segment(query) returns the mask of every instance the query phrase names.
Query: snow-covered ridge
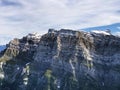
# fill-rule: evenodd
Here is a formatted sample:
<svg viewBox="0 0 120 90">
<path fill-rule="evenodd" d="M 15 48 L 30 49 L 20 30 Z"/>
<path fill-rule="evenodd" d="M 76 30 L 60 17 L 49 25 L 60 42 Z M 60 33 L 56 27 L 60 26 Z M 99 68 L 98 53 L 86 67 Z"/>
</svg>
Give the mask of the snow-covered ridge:
<svg viewBox="0 0 120 90">
<path fill-rule="evenodd" d="M 91 33 L 102 34 L 107 35 L 111 35 L 110 31 L 108 30 L 106 31 L 94 30 L 90 32 L 93 32 Z"/>
<path fill-rule="evenodd" d="M 83 30 L 78 31 L 67 29 L 62 29 L 58 31 L 53 29 L 49 29 L 48 33 L 50 34 L 51 33 L 62 35 L 66 35 L 69 36 L 67 35 L 73 36 L 77 36 L 79 32 L 83 32 L 87 34 L 90 32 L 81 31 Z M 93 30 L 89 33 L 92 34 L 90 33 L 97 34 L 110 35 L 111 35 L 111 31 L 109 30 L 104 31 L 100 30 Z"/>
</svg>

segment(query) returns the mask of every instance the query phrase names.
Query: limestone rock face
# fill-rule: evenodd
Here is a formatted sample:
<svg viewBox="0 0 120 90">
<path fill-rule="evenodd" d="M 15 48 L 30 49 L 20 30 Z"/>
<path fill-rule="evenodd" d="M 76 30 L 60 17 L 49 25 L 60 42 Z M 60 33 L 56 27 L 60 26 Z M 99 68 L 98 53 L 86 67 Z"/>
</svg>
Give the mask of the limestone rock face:
<svg viewBox="0 0 120 90">
<path fill-rule="evenodd" d="M 21 39 L 15 39 L 8 44 L 6 49 L 0 59 L 1 63 L 0 72 L 1 84 L 0 89 L 5 90 L 119 90 L 120 88 L 120 37 L 114 36 L 110 34 L 103 33 L 76 31 L 69 30 L 67 29 L 62 29 L 59 31 L 52 29 L 50 29 L 47 34 L 44 35 L 40 37 L 38 34 L 29 34 L 28 36 L 24 37 Z"/>
</svg>

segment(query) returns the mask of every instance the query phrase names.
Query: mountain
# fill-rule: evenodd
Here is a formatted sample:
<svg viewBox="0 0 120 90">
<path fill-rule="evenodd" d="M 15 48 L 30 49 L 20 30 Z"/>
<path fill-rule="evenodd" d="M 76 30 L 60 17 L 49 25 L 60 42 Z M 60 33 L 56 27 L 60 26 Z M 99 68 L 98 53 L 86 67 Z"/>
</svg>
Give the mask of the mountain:
<svg viewBox="0 0 120 90">
<path fill-rule="evenodd" d="M 4 50 L 6 47 L 5 45 L 0 45 L 0 52 Z"/>
<path fill-rule="evenodd" d="M 38 34 L 30 34 L 26 36 L 21 39 L 17 39 L 17 38 L 13 40 L 8 44 L 6 49 L 0 58 L 0 90 L 120 90 L 120 37 L 115 36 L 109 33 L 110 32 L 100 31 L 87 32 L 79 31 L 75 31 L 66 29 L 62 29 L 58 31 L 53 29 L 49 29 L 48 33 L 45 34 L 41 36 Z"/>
</svg>

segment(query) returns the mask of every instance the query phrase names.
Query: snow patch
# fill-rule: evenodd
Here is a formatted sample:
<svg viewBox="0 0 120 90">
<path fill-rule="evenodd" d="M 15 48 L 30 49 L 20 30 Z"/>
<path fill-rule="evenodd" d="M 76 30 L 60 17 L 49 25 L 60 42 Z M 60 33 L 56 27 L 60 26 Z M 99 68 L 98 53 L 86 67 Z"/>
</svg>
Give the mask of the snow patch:
<svg viewBox="0 0 120 90">
<path fill-rule="evenodd" d="M 93 30 L 92 33 L 102 34 L 106 35 L 110 35 L 112 34 L 108 31 L 103 31 Z"/>
</svg>

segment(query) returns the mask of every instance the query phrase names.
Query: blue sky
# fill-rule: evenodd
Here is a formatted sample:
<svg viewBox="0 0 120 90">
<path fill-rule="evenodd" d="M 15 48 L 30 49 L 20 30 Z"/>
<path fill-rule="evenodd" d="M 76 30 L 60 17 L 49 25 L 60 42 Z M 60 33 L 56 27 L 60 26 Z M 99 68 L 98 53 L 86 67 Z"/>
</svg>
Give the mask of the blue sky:
<svg viewBox="0 0 120 90">
<path fill-rule="evenodd" d="M 49 28 L 53 28 L 57 29 L 66 28 L 77 30 L 82 29 L 90 31 L 92 29 L 104 29 L 108 28 L 112 30 L 112 33 L 120 35 L 120 0 L 74 0 L 0 0 L 0 44 L 4 44 L 6 43 L 13 38 L 17 37 L 19 38 L 29 33 L 36 32 L 40 33 L 41 34 L 46 33 Z"/>
<path fill-rule="evenodd" d="M 93 27 L 83 28 L 83 30 L 90 32 L 90 31 L 95 30 L 100 30 L 105 31 L 106 30 L 110 30 L 112 34 L 116 35 L 120 35 L 120 23 L 113 23 L 115 24 L 101 26 Z"/>
</svg>

